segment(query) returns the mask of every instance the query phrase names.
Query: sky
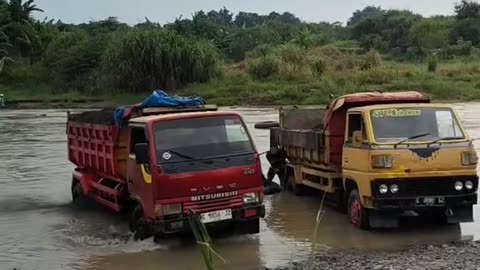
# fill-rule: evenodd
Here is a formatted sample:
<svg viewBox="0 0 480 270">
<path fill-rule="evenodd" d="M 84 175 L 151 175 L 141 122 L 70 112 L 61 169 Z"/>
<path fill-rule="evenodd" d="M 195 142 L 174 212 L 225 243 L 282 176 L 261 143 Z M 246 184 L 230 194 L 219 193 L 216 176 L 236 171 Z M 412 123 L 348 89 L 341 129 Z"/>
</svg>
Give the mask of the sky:
<svg viewBox="0 0 480 270">
<path fill-rule="evenodd" d="M 37 18 L 61 19 L 64 23 L 80 23 L 92 20 L 100 20 L 110 16 L 117 17 L 122 21 L 131 24 L 135 24 L 143 21 L 146 16 L 149 20 L 162 23 L 172 22 L 181 15 L 188 18 L 197 10 L 218 10 L 224 6 L 234 13 L 241 11 L 255 12 L 261 14 L 267 14 L 273 11 L 280 12 L 289 11 L 307 22 L 318 22 L 322 21 L 333 22 L 337 21 L 346 22 L 353 12 L 368 5 L 380 6 L 386 9 L 409 9 L 424 16 L 437 15 L 452 15 L 454 5 L 458 0 L 352 0 L 259 0 L 232 0 L 228 1 L 214 0 L 96 0 L 34 0 L 38 6 L 46 12 L 36 14 Z"/>
</svg>

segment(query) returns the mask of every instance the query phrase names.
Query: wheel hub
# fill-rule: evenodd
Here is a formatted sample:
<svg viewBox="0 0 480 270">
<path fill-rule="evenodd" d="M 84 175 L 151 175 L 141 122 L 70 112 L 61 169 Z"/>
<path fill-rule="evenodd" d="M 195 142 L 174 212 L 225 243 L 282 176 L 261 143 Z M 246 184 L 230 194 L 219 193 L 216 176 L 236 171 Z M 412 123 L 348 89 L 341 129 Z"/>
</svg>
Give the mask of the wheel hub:
<svg viewBox="0 0 480 270">
<path fill-rule="evenodd" d="M 358 200 L 354 200 L 351 205 L 350 218 L 353 225 L 359 226 L 361 222 L 361 206 L 359 201 Z"/>
</svg>

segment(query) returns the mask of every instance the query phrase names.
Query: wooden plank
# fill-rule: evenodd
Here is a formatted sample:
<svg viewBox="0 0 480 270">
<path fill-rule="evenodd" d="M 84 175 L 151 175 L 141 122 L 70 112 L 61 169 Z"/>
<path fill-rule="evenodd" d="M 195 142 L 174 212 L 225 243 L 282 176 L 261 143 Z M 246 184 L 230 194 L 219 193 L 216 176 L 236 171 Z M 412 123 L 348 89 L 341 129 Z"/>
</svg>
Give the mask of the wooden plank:
<svg viewBox="0 0 480 270">
<path fill-rule="evenodd" d="M 311 187 L 315 189 L 324 191 L 329 193 L 333 193 L 334 191 L 333 185 L 325 186 L 318 183 L 312 182 L 308 180 L 302 180 L 302 183 L 303 185 Z"/>
<path fill-rule="evenodd" d="M 191 112 L 212 111 L 217 111 L 218 109 L 217 105 L 213 104 L 208 104 L 210 105 L 204 105 L 206 106 L 195 108 L 197 107 L 189 108 L 147 108 L 143 109 L 143 115 L 160 114 L 172 113 L 187 112 Z"/>
<path fill-rule="evenodd" d="M 307 167 L 302 167 L 301 171 L 304 173 L 320 177 L 331 179 L 338 178 L 342 178 L 342 176 L 340 173 L 332 172 L 327 172 L 316 169 L 306 168 Z"/>
</svg>

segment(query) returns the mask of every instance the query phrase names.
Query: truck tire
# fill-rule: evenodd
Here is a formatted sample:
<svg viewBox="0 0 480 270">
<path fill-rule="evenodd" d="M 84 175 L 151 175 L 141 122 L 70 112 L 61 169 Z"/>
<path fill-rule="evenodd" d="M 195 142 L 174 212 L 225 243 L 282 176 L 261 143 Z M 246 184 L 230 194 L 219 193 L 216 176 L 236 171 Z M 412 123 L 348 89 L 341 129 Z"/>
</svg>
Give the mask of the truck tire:
<svg viewBox="0 0 480 270">
<path fill-rule="evenodd" d="M 267 129 L 279 127 L 279 122 L 273 121 L 262 121 L 264 122 L 259 122 L 255 123 L 254 127 L 257 129 Z"/>
<path fill-rule="evenodd" d="M 354 189 L 350 192 L 348 200 L 348 216 L 350 223 L 359 228 L 364 230 L 368 230 L 370 228 L 369 221 L 368 210 L 362 206 L 358 190 Z"/>
<path fill-rule="evenodd" d="M 77 208 L 82 209 L 86 207 L 88 199 L 87 196 L 85 196 L 82 188 L 80 182 L 77 182 L 73 184 L 72 191 L 72 204 Z"/>
<path fill-rule="evenodd" d="M 294 174 L 292 174 L 288 176 L 287 185 L 287 189 L 297 196 L 299 196 L 303 195 L 304 191 L 304 186 L 296 183 Z"/>
<path fill-rule="evenodd" d="M 258 218 L 256 219 L 254 219 L 241 222 L 240 227 L 241 233 L 246 234 L 258 234 L 260 231 L 260 222 Z"/>
<path fill-rule="evenodd" d="M 153 235 L 153 231 L 151 226 L 145 218 L 144 212 L 142 207 L 138 204 L 133 210 L 131 213 L 129 221 L 129 226 L 130 230 L 133 234 L 135 240 L 144 240 L 152 236 Z"/>
</svg>

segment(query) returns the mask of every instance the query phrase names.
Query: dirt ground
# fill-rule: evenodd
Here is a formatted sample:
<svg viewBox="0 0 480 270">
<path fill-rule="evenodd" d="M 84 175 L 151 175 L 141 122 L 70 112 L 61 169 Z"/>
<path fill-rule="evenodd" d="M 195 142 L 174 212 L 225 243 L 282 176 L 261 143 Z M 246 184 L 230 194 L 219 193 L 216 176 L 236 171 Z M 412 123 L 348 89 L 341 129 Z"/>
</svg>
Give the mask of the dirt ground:
<svg viewBox="0 0 480 270">
<path fill-rule="evenodd" d="M 403 251 L 385 252 L 362 252 L 358 251 L 354 252 L 323 251 L 314 255 L 311 261 L 310 259 L 292 263 L 284 268 L 279 268 L 276 270 L 309 269 L 353 269 L 388 270 L 404 270 L 409 269 L 413 270 L 468 269 L 480 269 L 480 242 L 451 242 L 451 243 L 433 246 L 434 245 L 420 246 Z"/>
</svg>

